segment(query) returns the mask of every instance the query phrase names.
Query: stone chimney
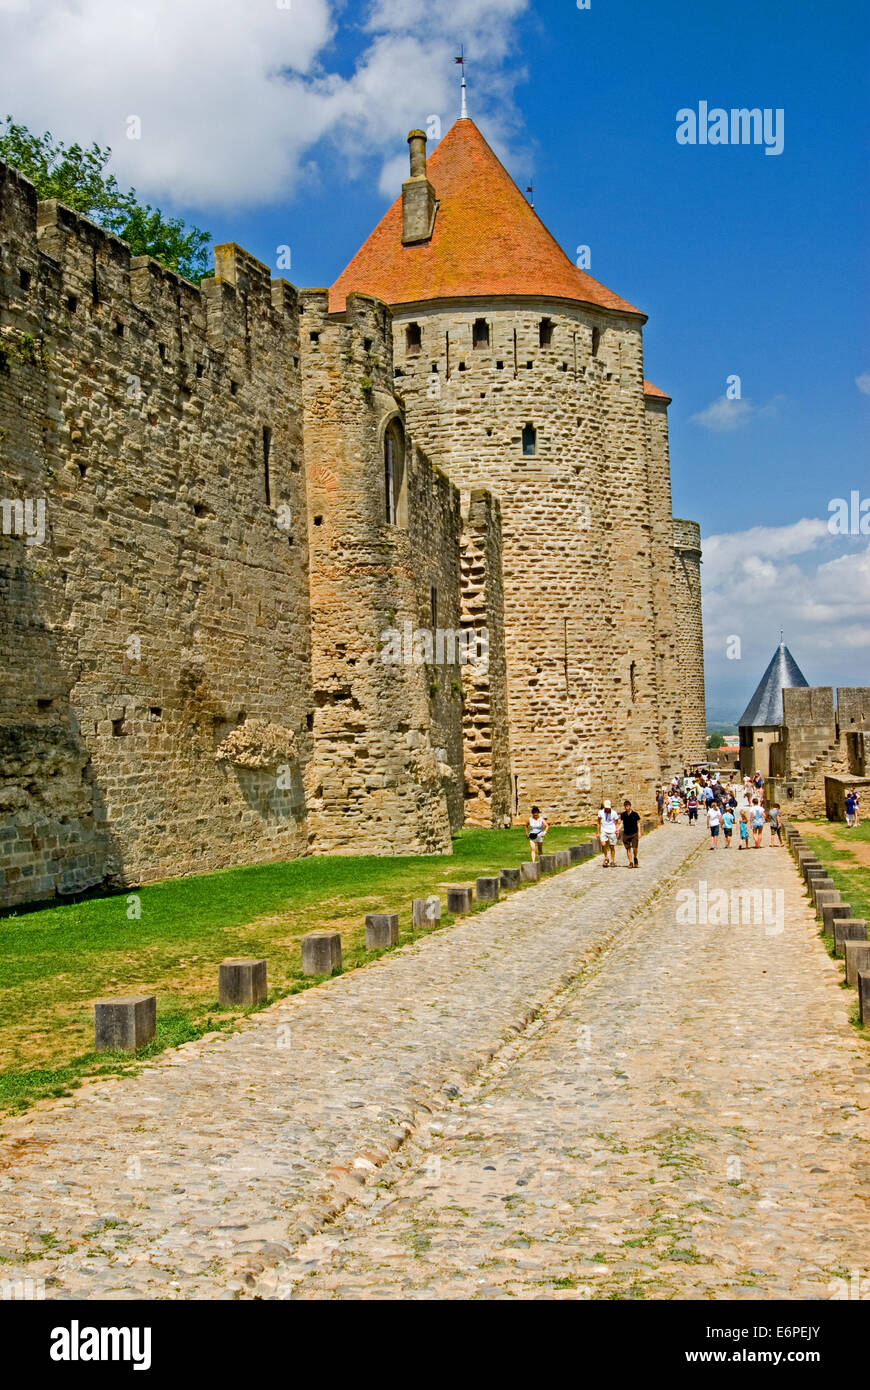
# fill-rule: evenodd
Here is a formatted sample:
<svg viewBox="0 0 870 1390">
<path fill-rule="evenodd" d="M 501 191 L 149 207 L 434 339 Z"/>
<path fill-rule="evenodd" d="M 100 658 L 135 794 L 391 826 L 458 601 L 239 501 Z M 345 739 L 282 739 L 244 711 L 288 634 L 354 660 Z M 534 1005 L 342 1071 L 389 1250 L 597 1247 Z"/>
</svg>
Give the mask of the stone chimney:
<svg viewBox="0 0 870 1390">
<path fill-rule="evenodd" d="M 432 233 L 437 205 L 434 188 L 427 178 L 426 135 L 422 130 L 416 129 L 409 132 L 408 139 L 410 150 L 410 177 L 403 183 L 402 192 L 403 216 L 402 244 L 407 245 L 429 240 Z"/>
</svg>

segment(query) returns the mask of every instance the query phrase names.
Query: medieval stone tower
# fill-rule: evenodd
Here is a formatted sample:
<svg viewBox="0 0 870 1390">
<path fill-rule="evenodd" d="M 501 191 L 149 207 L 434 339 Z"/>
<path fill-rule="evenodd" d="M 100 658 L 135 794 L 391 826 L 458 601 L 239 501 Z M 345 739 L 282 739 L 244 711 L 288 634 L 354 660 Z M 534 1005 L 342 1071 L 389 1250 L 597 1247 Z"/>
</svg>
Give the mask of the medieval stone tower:
<svg viewBox="0 0 870 1390">
<path fill-rule="evenodd" d="M 698 528 L 672 519 L 667 428 L 668 397 L 644 379 L 642 333 L 646 315 L 575 267 L 562 252 L 470 119 L 460 118 L 427 161 L 425 135 L 410 132 L 411 170 L 402 193 L 331 289 L 330 307 L 340 313 L 348 293 L 361 290 L 392 306 L 396 389 L 415 437 L 464 493 L 481 486 L 494 492 L 502 507 L 505 644 L 508 676 L 511 810 L 522 814 L 535 799 L 557 820 L 597 806 L 603 794 L 644 796 L 669 767 L 703 755 L 705 740 Z"/>
</svg>

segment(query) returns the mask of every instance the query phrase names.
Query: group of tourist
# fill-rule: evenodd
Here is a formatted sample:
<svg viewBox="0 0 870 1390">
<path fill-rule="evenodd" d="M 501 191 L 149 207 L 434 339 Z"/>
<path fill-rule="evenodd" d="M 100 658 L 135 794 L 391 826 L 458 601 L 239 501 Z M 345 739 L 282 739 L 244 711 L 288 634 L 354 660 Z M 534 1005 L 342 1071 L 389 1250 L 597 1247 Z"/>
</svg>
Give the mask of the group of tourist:
<svg viewBox="0 0 870 1390">
<path fill-rule="evenodd" d="M 781 807 L 777 802 L 765 808 L 762 774 L 744 777 L 742 785 L 722 781 L 718 773 L 708 775 L 683 773 L 674 777 L 669 787 L 662 786 L 657 789 L 656 800 L 660 825 L 666 820 L 675 823 L 684 811 L 690 824 L 696 824 L 702 810 L 710 839 L 710 850 L 717 849 L 721 839 L 726 849 L 731 847 L 736 826 L 739 850 L 749 849 L 751 834 L 752 846 L 757 849 L 762 847 L 765 824 L 770 828 L 770 846 L 783 844 Z"/>
<path fill-rule="evenodd" d="M 685 813 L 690 825 L 698 824 L 701 811 L 710 837 L 710 850 L 717 850 L 721 839 L 726 850 L 731 848 L 736 826 L 739 851 L 751 848 L 762 849 L 765 825 L 769 830 L 769 846 L 783 846 L 782 815 L 778 801 L 766 808 L 763 793 L 763 779 L 760 773 L 744 776 L 742 784 L 721 780 L 718 772 L 708 775 L 686 773 L 675 775 L 669 786 L 659 786 L 655 792 L 659 824 L 674 823 Z M 641 816 L 633 808 L 630 800 L 625 798 L 621 812 L 613 808 L 610 800 L 604 800 L 597 814 L 599 839 L 605 867 L 615 867 L 616 846 L 621 836 L 629 867 L 637 868 Z M 549 824 L 538 806 L 533 806 L 525 827 L 532 862 L 537 861 Z M 859 796 L 851 787 L 845 797 L 847 826 L 859 825 Z"/>
</svg>

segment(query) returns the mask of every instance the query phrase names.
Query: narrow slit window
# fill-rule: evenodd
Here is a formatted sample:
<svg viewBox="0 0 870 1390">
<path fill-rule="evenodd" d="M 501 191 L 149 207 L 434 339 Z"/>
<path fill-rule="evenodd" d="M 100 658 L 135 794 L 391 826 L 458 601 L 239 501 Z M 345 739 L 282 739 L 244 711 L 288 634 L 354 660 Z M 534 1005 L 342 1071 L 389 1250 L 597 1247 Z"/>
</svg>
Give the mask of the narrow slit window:
<svg viewBox="0 0 870 1390">
<path fill-rule="evenodd" d="M 539 346 L 546 347 L 550 346 L 552 342 L 553 324 L 550 318 L 545 317 L 541 319 L 539 326 Z"/>
<path fill-rule="evenodd" d="M 528 423 L 523 427 L 522 436 L 522 451 L 525 456 L 534 456 L 536 453 L 536 429 L 532 423 Z"/>
<path fill-rule="evenodd" d="M 474 321 L 472 339 L 474 348 L 477 349 L 488 347 L 490 339 L 489 325 L 487 319 L 479 318 Z"/>
<path fill-rule="evenodd" d="M 412 322 L 407 325 L 406 330 L 406 351 L 408 355 L 414 355 L 420 353 L 422 346 L 422 333 L 420 324 L 417 322 Z"/>
<path fill-rule="evenodd" d="M 431 625 L 434 632 L 438 627 L 438 589 L 434 586 L 430 586 L 430 603 Z"/>
<path fill-rule="evenodd" d="M 599 351 L 601 338 L 601 331 L 598 327 L 593 327 L 592 332 L 592 356 L 596 357 Z"/>
</svg>

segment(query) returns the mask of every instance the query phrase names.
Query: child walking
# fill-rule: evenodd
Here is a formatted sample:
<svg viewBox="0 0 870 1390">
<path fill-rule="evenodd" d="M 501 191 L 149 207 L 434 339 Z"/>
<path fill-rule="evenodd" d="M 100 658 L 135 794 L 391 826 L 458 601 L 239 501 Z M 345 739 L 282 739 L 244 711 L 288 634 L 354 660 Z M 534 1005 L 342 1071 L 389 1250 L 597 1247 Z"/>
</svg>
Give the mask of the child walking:
<svg viewBox="0 0 870 1390">
<path fill-rule="evenodd" d="M 748 849 L 749 845 L 749 830 L 748 815 L 745 808 L 740 810 L 740 814 L 738 826 L 739 832 L 739 841 L 738 850 Z"/>
</svg>

